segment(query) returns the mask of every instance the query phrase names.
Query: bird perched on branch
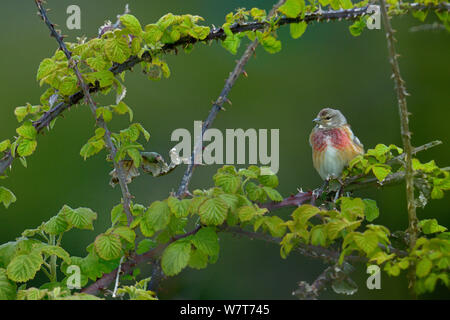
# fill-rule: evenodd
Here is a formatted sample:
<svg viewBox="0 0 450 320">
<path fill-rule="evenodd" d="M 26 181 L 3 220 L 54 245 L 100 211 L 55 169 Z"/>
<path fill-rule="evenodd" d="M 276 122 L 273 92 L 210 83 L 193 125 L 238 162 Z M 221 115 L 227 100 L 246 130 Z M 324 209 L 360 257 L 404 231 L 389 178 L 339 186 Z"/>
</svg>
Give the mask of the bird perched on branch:
<svg viewBox="0 0 450 320">
<path fill-rule="evenodd" d="M 364 153 L 363 146 L 358 139 L 353 133 L 346 119 L 339 110 L 328 108 L 324 108 L 318 113 L 317 117 L 313 120 L 316 124 L 311 133 L 309 139 L 310 144 L 312 148 L 313 163 L 315 168 L 323 180 L 328 181 L 331 179 L 339 179 L 345 166 L 356 156 Z"/>
</svg>

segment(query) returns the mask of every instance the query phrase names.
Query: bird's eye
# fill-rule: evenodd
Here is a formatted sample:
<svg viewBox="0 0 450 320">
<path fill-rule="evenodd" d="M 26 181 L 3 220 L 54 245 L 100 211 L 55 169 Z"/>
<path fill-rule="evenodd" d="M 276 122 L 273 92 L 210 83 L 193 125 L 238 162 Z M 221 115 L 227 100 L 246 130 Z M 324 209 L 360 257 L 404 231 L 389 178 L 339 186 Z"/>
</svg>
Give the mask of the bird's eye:
<svg viewBox="0 0 450 320">
<path fill-rule="evenodd" d="M 324 119 L 328 121 L 329 120 L 332 118 L 329 116 L 325 117 Z"/>
</svg>

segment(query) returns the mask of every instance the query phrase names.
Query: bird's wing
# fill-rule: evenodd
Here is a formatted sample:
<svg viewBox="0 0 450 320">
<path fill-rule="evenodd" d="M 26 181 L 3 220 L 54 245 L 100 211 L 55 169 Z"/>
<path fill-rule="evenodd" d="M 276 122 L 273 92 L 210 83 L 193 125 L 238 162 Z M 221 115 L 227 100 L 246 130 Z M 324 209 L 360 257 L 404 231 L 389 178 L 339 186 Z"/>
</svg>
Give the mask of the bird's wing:
<svg viewBox="0 0 450 320">
<path fill-rule="evenodd" d="M 358 137 L 355 136 L 350 127 L 351 126 L 347 124 L 344 128 L 347 134 L 357 148 L 355 148 L 358 153 L 364 153 L 364 147 L 363 145 L 358 138 Z"/>
</svg>

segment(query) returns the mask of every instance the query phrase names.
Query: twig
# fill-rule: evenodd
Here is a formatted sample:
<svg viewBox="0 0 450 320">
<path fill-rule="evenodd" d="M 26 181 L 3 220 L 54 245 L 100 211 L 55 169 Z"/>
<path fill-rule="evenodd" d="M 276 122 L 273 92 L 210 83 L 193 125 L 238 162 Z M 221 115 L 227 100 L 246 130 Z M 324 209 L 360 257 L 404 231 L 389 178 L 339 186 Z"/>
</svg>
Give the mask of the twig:
<svg viewBox="0 0 450 320">
<path fill-rule="evenodd" d="M 256 38 L 246 49 L 227 79 L 225 85 L 218 98 L 213 105 L 211 110 L 207 118 L 203 123 L 201 136 L 200 138 L 196 137 L 196 141 L 193 152 L 191 156 L 191 160 L 182 179 L 180 186 L 176 194 L 177 197 L 182 197 L 186 192 L 194 170 L 196 156 L 201 149 L 202 138 L 205 132 L 212 124 L 219 111 L 223 109 L 224 102 L 228 101 L 228 95 L 239 76 L 243 73 L 245 66 L 255 51 L 259 43 Z M 286 0 L 281 0 L 276 4 L 275 4 L 267 17 L 269 19 L 276 14 L 278 8 L 284 4 Z"/>
<path fill-rule="evenodd" d="M 97 125 L 105 130 L 104 138 L 116 171 L 118 174 L 119 183 L 122 191 L 123 205 L 124 210 L 127 216 L 128 224 L 132 222 L 133 218 L 130 207 L 131 199 L 132 197 L 127 186 L 125 173 L 121 162 L 116 162 L 115 158 L 117 150 L 111 138 L 111 133 L 102 117 L 97 118 L 96 113 L 96 106 L 90 94 L 89 85 L 86 84 L 78 68 L 76 61 L 72 59 L 71 53 L 66 46 L 60 33 L 55 30 L 54 25 L 49 19 L 45 10 L 42 5 L 42 0 L 34 0 L 37 6 L 41 17 L 50 30 L 51 34 L 57 41 L 61 50 L 62 50 L 67 57 L 69 66 L 73 69 L 89 106 L 93 115 L 96 119 Z"/>
<path fill-rule="evenodd" d="M 115 298 L 117 293 L 119 282 L 121 270 L 121 268 L 124 258 L 124 256 L 122 256 L 119 262 L 119 266 L 118 266 L 116 278 L 115 282 L 114 291 L 113 289 L 112 297 Z"/>
<path fill-rule="evenodd" d="M 392 69 L 397 95 L 399 112 L 401 124 L 401 133 L 403 145 L 405 153 L 405 173 L 406 189 L 407 203 L 409 226 L 407 231 L 409 243 L 411 250 L 414 248 L 419 232 L 418 219 L 416 213 L 416 203 L 414 197 L 414 173 L 412 165 L 412 158 L 413 148 L 411 142 L 411 133 L 409 130 L 408 118 L 409 114 L 407 107 L 406 97 L 410 94 L 407 93 L 405 83 L 401 76 L 398 60 L 398 55 L 395 48 L 395 41 L 394 34 L 387 11 L 385 0 L 380 0 L 380 5 L 383 22 L 386 31 L 387 45 L 390 59 L 389 59 Z M 410 288 L 413 288 L 415 283 L 415 266 L 411 266 L 409 274 L 409 284 Z"/>
</svg>

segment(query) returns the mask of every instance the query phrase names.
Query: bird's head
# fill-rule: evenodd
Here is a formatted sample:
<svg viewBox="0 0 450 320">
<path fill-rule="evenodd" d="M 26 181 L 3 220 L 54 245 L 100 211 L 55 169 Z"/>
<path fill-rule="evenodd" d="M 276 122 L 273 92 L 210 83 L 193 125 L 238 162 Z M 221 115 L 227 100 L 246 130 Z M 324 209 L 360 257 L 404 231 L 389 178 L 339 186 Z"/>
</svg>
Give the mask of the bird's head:
<svg viewBox="0 0 450 320">
<path fill-rule="evenodd" d="M 343 115 L 339 110 L 329 108 L 325 108 L 320 111 L 315 119 L 313 119 L 313 122 L 317 124 L 320 128 L 334 128 L 342 126 L 346 124 L 347 124 L 346 118 Z"/>
</svg>

